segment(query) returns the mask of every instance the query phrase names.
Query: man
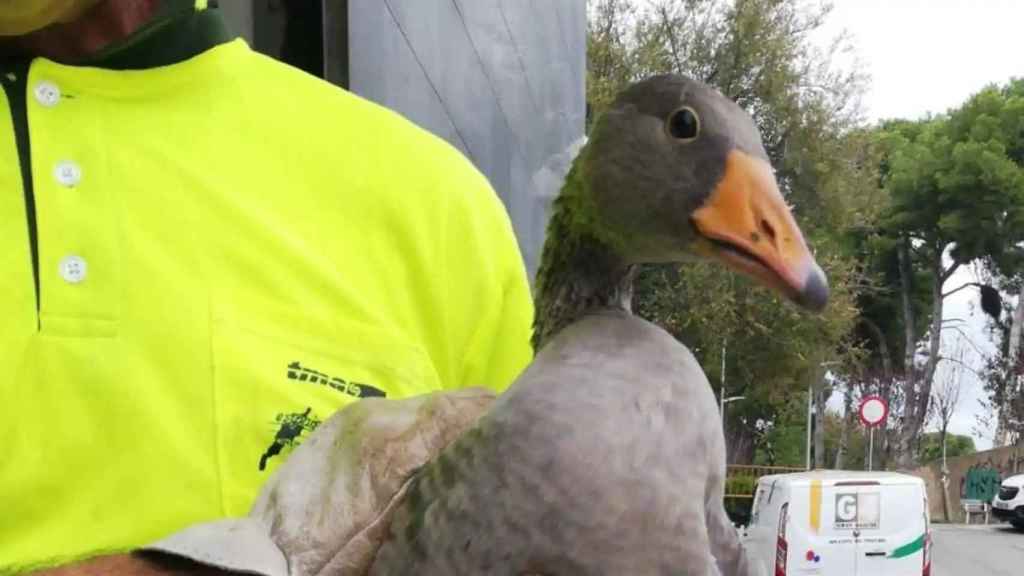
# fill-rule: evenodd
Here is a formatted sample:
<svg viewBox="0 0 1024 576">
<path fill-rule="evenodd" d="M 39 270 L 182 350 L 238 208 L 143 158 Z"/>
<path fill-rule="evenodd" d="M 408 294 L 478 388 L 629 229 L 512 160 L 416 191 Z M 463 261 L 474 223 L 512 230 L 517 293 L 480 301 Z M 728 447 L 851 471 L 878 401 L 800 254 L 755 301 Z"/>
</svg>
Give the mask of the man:
<svg viewBox="0 0 1024 576">
<path fill-rule="evenodd" d="M 392 113 L 256 53 L 227 33 L 216 11 L 195 0 L 0 0 L 0 181 L 0 411 L 5 454 L 0 481 L 0 572 L 64 565 L 67 574 L 162 572 L 167 566 L 133 556 L 111 555 L 76 566 L 81 559 L 129 550 L 197 522 L 245 514 L 260 486 L 302 438 L 340 407 L 366 396 L 402 397 L 475 384 L 503 390 L 528 361 L 531 309 L 528 286 L 507 216 L 487 183 L 455 150 Z"/>
</svg>

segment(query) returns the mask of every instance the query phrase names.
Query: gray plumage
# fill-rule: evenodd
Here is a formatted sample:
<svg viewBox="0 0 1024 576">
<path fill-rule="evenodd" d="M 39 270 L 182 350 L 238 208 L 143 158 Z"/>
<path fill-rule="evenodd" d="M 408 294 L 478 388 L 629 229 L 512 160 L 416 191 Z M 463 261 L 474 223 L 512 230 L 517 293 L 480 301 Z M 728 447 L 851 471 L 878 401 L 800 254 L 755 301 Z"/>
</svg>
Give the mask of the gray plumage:
<svg viewBox="0 0 1024 576">
<path fill-rule="evenodd" d="M 624 311 L 597 311 L 563 330 L 543 350 L 528 369 L 477 424 L 447 448 L 417 476 L 391 526 L 392 539 L 383 545 L 370 573 L 374 575 L 552 575 L 676 575 L 749 574 L 736 533 L 722 507 L 725 467 L 723 442 L 714 396 L 692 354 L 661 329 Z"/>
</svg>

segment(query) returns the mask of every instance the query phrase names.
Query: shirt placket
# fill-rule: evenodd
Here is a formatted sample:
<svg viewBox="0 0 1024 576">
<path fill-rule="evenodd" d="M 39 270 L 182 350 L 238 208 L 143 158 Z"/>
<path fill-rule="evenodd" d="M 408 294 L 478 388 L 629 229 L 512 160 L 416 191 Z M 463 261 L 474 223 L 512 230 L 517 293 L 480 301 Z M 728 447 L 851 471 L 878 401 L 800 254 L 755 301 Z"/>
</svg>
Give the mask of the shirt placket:
<svg viewBox="0 0 1024 576">
<path fill-rule="evenodd" d="M 120 274 L 116 243 L 118 226 L 112 191 L 106 177 L 100 118 L 102 102 L 75 88 L 71 80 L 77 71 L 45 61 L 36 61 L 30 70 L 28 81 L 28 115 L 38 237 L 40 299 L 40 331 L 46 335 L 78 337 L 108 337 L 116 334 L 118 314 L 117 297 Z"/>
</svg>

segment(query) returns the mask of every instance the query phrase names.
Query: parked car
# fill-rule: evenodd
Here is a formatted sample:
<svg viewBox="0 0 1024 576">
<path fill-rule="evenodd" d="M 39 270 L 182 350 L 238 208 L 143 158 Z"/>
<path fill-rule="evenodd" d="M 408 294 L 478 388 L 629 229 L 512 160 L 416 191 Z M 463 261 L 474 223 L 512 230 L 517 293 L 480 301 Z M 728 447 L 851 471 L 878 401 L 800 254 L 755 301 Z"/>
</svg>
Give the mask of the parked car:
<svg viewBox="0 0 1024 576">
<path fill-rule="evenodd" d="M 1008 521 L 1017 529 L 1024 530 L 1024 474 L 1007 477 L 1001 484 L 998 494 L 992 500 L 992 515 L 1001 520 Z"/>
<path fill-rule="evenodd" d="M 776 576 L 798 575 L 845 576 L 930 576 L 930 531 L 927 496 L 924 483 L 919 477 L 887 472 L 813 471 L 799 473 L 765 476 L 759 479 L 752 506 L 752 516 L 744 541 L 749 553 L 761 566 L 764 573 Z"/>
</svg>

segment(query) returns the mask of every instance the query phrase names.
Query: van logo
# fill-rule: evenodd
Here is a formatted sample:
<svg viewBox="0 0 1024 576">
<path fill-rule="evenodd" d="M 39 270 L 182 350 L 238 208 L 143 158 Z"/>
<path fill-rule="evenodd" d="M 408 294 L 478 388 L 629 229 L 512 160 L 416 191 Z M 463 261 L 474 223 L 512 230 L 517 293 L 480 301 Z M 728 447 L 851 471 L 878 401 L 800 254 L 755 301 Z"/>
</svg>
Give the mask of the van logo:
<svg viewBox="0 0 1024 576">
<path fill-rule="evenodd" d="M 877 491 L 872 493 L 837 493 L 835 497 L 835 514 L 834 529 L 849 530 L 878 529 L 880 524 L 880 495 Z"/>
<path fill-rule="evenodd" d="M 386 392 L 369 384 L 354 382 L 338 377 L 333 377 L 306 366 L 301 365 L 297 360 L 287 365 L 287 378 L 294 381 L 323 385 L 350 396 L 359 398 L 378 397 L 386 397 Z"/>
</svg>

